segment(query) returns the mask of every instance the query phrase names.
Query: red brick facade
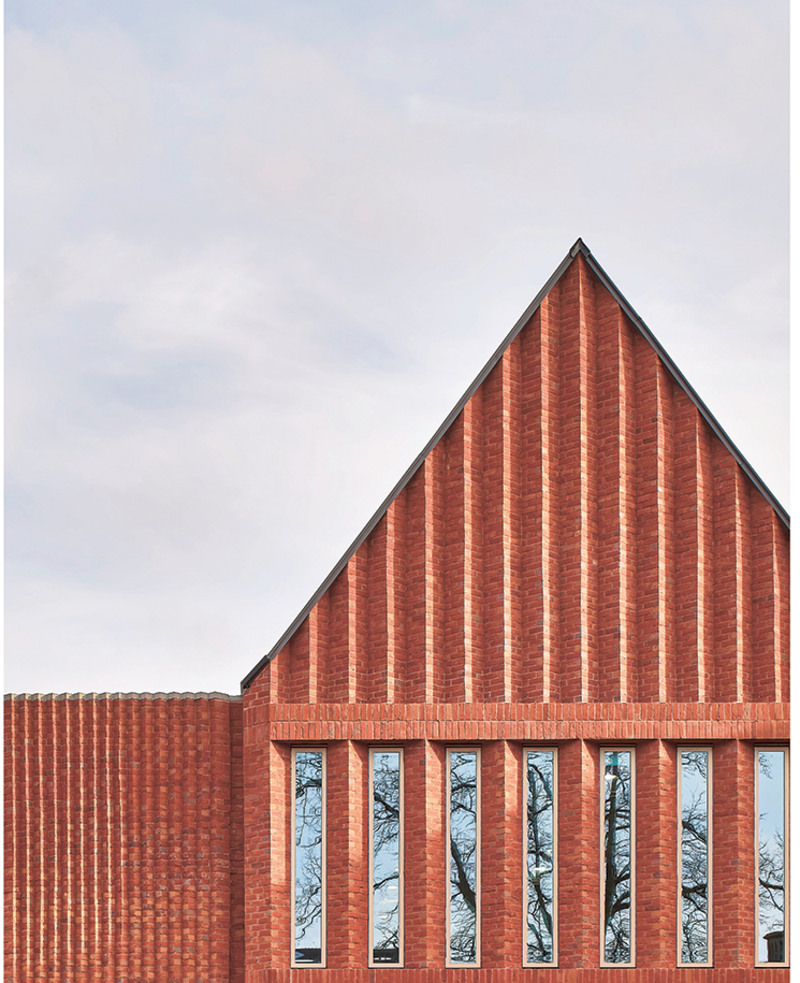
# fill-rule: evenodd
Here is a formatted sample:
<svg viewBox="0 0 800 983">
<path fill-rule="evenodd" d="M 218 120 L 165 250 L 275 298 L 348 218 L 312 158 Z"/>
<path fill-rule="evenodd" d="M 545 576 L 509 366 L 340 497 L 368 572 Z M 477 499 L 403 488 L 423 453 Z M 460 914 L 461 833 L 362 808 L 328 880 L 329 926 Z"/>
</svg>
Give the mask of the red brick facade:
<svg viewBox="0 0 800 983">
<path fill-rule="evenodd" d="M 7 810 L 12 809 L 7 850 L 7 964 L 14 979 L 79 979 L 56 960 L 96 960 L 87 978 L 117 980 L 241 980 L 259 983 L 306 979 L 432 983 L 448 978 L 481 983 L 543 977 L 561 983 L 788 980 L 788 968 L 754 968 L 754 747 L 761 744 L 789 745 L 788 524 L 784 515 L 580 243 L 447 426 L 273 652 L 245 681 L 242 743 L 236 744 L 242 704 L 213 701 L 11 701 L 7 703 Z M 539 744 L 558 748 L 559 969 L 522 969 L 522 748 Z M 600 968 L 600 746 L 611 743 L 636 747 L 636 968 Z M 677 968 L 677 757 L 680 747 L 699 743 L 713 749 L 713 968 Z M 384 745 L 404 747 L 405 966 L 368 969 L 369 748 Z M 327 969 L 291 968 L 291 749 L 327 748 Z M 444 969 L 447 867 L 445 791 L 446 748 L 461 745 L 481 747 L 481 968 Z M 199 884 L 208 877 L 208 933 L 192 934 L 200 921 Z M 80 734 L 50 765 L 45 750 L 62 732 Z M 71 874 L 72 919 L 63 904 L 64 864 L 89 874 Z M 184 739 L 203 713 L 204 751 Z M 219 835 L 219 853 L 210 868 L 202 839 Z M 65 825 L 80 795 L 83 834 Z M 106 784 L 68 768 L 84 757 Z M 89 832 L 108 854 L 87 863 Z M 244 948 L 239 886 L 244 837 Z M 186 782 L 193 805 L 189 822 L 172 811 L 186 806 Z M 40 777 L 54 793 L 29 797 Z M 115 813 L 99 803 L 119 799 L 126 806 Z"/>
<path fill-rule="evenodd" d="M 242 705 L 239 699 L 217 694 L 93 694 L 72 696 L 30 696 L 7 698 L 5 705 L 5 980 L 14 983 L 59 983 L 63 981 L 229 981 L 239 983 L 244 979 L 242 777 Z"/>
</svg>

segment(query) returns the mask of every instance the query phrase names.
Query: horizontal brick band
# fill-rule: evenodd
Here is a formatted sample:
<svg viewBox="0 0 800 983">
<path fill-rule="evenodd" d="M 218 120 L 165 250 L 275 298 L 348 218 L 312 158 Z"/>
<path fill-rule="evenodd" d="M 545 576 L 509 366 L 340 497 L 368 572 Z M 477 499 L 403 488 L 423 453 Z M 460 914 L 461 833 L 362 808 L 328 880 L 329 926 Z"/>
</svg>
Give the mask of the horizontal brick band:
<svg viewBox="0 0 800 983">
<path fill-rule="evenodd" d="M 383 742 L 424 739 L 436 741 L 531 740 L 566 740 L 580 737 L 589 740 L 637 740 L 656 739 L 691 741 L 736 739 L 740 740 L 789 740 L 789 706 L 780 704 L 619 704 L 421 704 L 417 705 L 329 704 L 264 704 L 245 708 L 245 743 L 256 745 L 266 740 L 307 741 L 347 740 Z"/>
</svg>

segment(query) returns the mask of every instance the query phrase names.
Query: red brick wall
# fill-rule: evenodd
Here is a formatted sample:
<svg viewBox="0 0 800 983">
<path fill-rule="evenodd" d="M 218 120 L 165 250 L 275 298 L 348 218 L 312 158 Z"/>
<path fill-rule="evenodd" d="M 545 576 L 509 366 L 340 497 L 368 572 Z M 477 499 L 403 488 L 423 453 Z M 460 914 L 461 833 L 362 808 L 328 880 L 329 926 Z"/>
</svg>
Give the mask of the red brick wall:
<svg viewBox="0 0 800 983">
<path fill-rule="evenodd" d="M 295 634 L 245 693 L 247 983 L 286 980 L 289 955 L 289 764 L 292 745 L 311 742 L 328 746 L 329 793 L 335 806 L 328 844 L 328 975 L 331 980 L 441 980 L 445 958 L 444 750 L 449 743 L 480 743 L 482 750 L 482 969 L 447 971 L 455 978 L 493 983 L 535 973 L 521 968 L 521 749 L 528 741 L 559 744 L 560 969 L 545 971 L 553 981 L 786 980 L 788 970 L 754 969 L 753 743 L 788 740 L 788 531 L 645 340 L 579 254 Z M 405 746 L 406 830 L 406 968 L 366 970 L 367 749 L 382 742 Z M 635 743 L 637 750 L 637 969 L 599 969 L 599 747 L 601 742 Z M 676 969 L 677 817 L 676 747 L 691 742 L 714 746 L 715 969 Z"/>
<path fill-rule="evenodd" d="M 533 316 L 297 632 L 256 681 L 277 702 L 641 702 L 788 701 L 788 531 L 645 340 L 579 255 Z"/>
<path fill-rule="evenodd" d="M 5 979 L 19 983 L 60 983 L 64 981 L 241 982 L 244 977 L 243 935 L 242 706 L 239 699 L 209 694 L 92 695 L 88 696 L 11 696 L 5 701 Z"/>
</svg>

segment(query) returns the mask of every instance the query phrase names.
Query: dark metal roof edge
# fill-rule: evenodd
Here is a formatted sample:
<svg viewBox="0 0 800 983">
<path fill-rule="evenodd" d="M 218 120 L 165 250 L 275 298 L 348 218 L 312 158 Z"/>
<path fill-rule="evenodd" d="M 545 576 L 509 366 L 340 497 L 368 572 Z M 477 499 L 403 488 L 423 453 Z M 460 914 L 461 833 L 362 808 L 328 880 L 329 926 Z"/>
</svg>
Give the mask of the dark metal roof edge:
<svg viewBox="0 0 800 983">
<path fill-rule="evenodd" d="M 626 315 L 654 349 L 674 378 L 687 394 L 711 428 L 721 440 L 756 486 L 768 500 L 788 530 L 790 523 L 788 514 L 747 461 L 641 318 L 597 261 L 580 237 L 501 343 L 450 413 L 313 595 L 298 615 L 269 652 L 254 666 L 241 683 L 242 693 L 246 691 L 265 666 L 271 662 L 294 635 L 312 609 L 342 571 L 351 557 L 377 525 L 389 506 L 406 486 L 432 449 L 446 432 L 472 396 L 498 362 L 507 348 L 534 314 L 545 297 L 571 264 L 578 252 L 582 253 L 594 273 L 611 293 Z"/>
<path fill-rule="evenodd" d="M 545 297 L 572 262 L 583 243 L 579 238 L 569 252 L 529 305 L 438 429 L 361 531 L 298 615 L 270 651 L 254 666 L 241 683 L 242 693 L 246 690 L 266 665 L 272 661 L 292 637 L 315 605 L 342 571 L 351 557 L 377 525 L 391 504 L 406 486 L 430 452 L 450 427 L 471 397 L 477 390 L 500 359 L 507 348 L 534 314 Z"/>
<path fill-rule="evenodd" d="M 630 304 L 583 242 L 579 240 L 578 247 L 586 259 L 591 269 L 609 291 L 634 325 L 657 353 L 672 376 L 685 392 L 713 431 L 732 455 L 745 473 L 769 502 L 787 529 L 790 529 L 790 516 L 734 443 L 640 316 Z"/>
</svg>

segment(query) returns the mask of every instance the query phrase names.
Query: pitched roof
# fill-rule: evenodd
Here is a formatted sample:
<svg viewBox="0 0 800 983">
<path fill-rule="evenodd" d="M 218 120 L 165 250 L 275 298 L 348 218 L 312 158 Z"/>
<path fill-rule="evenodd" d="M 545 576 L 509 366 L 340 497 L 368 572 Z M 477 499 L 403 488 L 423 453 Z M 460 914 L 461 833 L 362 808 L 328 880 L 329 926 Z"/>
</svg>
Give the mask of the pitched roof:
<svg viewBox="0 0 800 983">
<path fill-rule="evenodd" d="M 311 611 L 333 583 L 419 469 L 431 451 L 436 446 L 501 359 L 506 351 L 537 311 L 545 298 L 568 270 L 577 256 L 581 255 L 592 272 L 611 295 L 633 326 L 654 350 L 665 368 L 688 397 L 708 426 L 732 456 L 753 484 L 765 498 L 785 527 L 789 528 L 789 515 L 747 461 L 642 319 L 609 277 L 583 241 L 579 238 L 471 384 L 441 425 L 301 611 L 269 652 L 255 665 L 242 682 L 242 691 L 246 690 L 261 671 L 287 645 Z"/>
</svg>

